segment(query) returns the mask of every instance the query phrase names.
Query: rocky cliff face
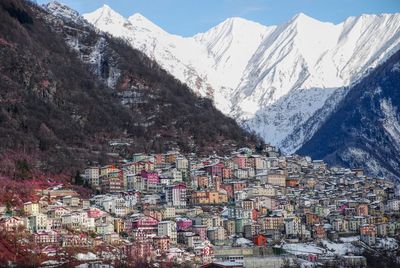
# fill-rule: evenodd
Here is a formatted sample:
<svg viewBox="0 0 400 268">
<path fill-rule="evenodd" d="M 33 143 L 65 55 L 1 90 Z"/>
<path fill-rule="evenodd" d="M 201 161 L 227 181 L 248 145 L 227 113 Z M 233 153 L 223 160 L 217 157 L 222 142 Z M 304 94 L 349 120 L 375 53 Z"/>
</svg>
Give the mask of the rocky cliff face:
<svg viewBox="0 0 400 268">
<path fill-rule="evenodd" d="M 318 159 L 326 159 L 329 163 L 353 167 L 364 167 L 368 173 L 378 176 L 386 176 L 392 178 L 400 178 L 400 90 L 400 52 L 397 52 L 386 62 L 377 68 L 357 84 L 350 88 L 345 98 L 339 103 L 337 107 L 306 144 L 301 147 L 298 153 L 308 155 Z"/>
</svg>

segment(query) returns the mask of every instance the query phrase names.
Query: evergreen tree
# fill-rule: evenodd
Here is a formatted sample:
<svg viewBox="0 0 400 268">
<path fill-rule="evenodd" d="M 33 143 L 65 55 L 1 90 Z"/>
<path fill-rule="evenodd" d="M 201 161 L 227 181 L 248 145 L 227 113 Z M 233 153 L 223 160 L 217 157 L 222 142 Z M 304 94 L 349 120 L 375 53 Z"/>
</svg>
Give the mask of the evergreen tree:
<svg viewBox="0 0 400 268">
<path fill-rule="evenodd" d="M 77 173 L 76 174 L 74 178 L 73 179 L 73 183 L 77 185 L 83 185 L 84 183 L 83 179 L 79 170 L 75 172 Z"/>
</svg>

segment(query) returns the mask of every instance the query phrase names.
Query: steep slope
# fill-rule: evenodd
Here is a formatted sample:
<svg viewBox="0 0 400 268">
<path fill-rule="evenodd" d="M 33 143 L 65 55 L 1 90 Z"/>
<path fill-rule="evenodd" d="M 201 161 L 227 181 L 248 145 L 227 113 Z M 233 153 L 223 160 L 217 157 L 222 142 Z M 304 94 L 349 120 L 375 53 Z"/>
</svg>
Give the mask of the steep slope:
<svg viewBox="0 0 400 268">
<path fill-rule="evenodd" d="M 324 115 L 329 113 L 326 104 L 332 109 L 343 95 L 343 88 L 350 86 L 400 48 L 400 14 L 364 15 L 357 17 L 351 17 L 337 25 L 318 21 L 303 14 L 299 14 L 285 24 L 268 27 L 239 18 L 228 19 L 205 33 L 196 35 L 192 38 L 182 38 L 167 33 L 143 17 L 130 23 L 108 7 L 106 7 L 84 16 L 99 29 L 128 40 L 132 46 L 141 50 L 161 64 L 165 69 L 201 95 L 212 98 L 218 109 L 233 117 L 240 123 L 259 134 L 267 141 L 279 146 L 286 152 L 293 152 L 307 140 L 324 120 L 324 116 L 318 117 L 316 111 L 325 110 Z"/>
<path fill-rule="evenodd" d="M 355 167 L 363 167 L 371 174 L 379 176 L 387 176 L 393 178 L 400 178 L 400 80 L 400 50 L 384 63 L 357 84 L 350 88 L 348 93 L 327 120 L 305 145 L 297 152 L 301 154 L 308 155 L 318 159 L 326 159 L 329 163 Z"/>
<path fill-rule="evenodd" d="M 106 160 L 106 152 L 120 152 L 108 146 L 111 140 L 120 139 L 131 144 L 123 148 L 125 153 L 132 151 L 162 151 L 172 148 L 179 147 L 184 151 L 203 153 L 213 151 L 221 152 L 237 146 L 254 145 L 257 141 L 240 128 L 233 119 L 228 118 L 214 108 L 211 101 L 197 97 L 184 85 L 168 74 L 155 63 L 142 53 L 133 49 L 123 41 L 98 32 L 75 12 L 65 6 L 53 3 L 47 7 L 47 11 L 28 2 L 13 0 L 5 0 L 0 3 L 0 131 L 1 140 L 0 153 L 4 157 L 16 151 L 33 157 L 36 161 L 32 164 L 41 169 L 47 169 L 59 172 L 71 170 L 85 164 L 87 160 Z"/>
</svg>

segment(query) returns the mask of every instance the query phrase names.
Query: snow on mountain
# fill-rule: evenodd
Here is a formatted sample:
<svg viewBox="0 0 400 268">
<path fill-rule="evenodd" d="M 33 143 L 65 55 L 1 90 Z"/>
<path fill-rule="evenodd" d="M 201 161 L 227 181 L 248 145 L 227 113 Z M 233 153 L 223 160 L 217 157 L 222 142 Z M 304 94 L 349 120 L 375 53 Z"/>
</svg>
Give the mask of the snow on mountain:
<svg viewBox="0 0 400 268">
<path fill-rule="evenodd" d="M 232 114 L 246 125 L 257 132 L 268 141 L 280 146 L 286 152 L 293 152 L 297 148 L 290 146 L 295 142 L 302 144 L 307 140 L 300 140 L 310 135 L 298 136 L 296 141 L 286 140 L 298 127 L 302 125 L 332 97 L 338 98 L 332 101 L 338 102 L 343 94 L 332 95 L 337 89 L 350 85 L 359 79 L 400 48 L 400 14 L 370 15 L 364 15 L 357 18 L 349 18 L 345 22 L 336 25 L 317 21 L 300 13 L 288 23 L 277 28 L 273 34 L 265 39 L 252 59 L 239 87 L 235 90 L 232 107 L 235 107 Z"/>
<path fill-rule="evenodd" d="M 267 27 L 255 22 L 250 21 L 240 18 L 230 18 L 221 23 L 208 31 L 194 36 L 194 39 L 206 47 L 208 52 L 208 56 L 213 59 L 213 65 L 208 67 L 208 72 L 207 77 L 214 90 L 214 100 L 218 108 L 226 113 L 230 113 L 232 109 L 231 104 L 231 98 L 233 90 L 237 88 L 251 58 L 265 37 L 271 34 L 276 27 L 275 26 Z"/>
<path fill-rule="evenodd" d="M 123 17 L 105 4 L 103 7 L 91 13 L 83 15 L 88 21 L 101 30 L 117 37 L 125 39 L 135 48 L 143 52 L 156 61 L 165 69 L 181 81 L 186 83 L 197 93 L 202 96 L 210 96 L 211 87 L 206 81 L 204 73 L 206 66 L 210 65 L 206 49 L 192 39 L 169 34 L 140 14 L 135 14 L 127 19 Z"/>
<path fill-rule="evenodd" d="M 265 36 L 276 27 L 267 27 L 257 23 L 238 18 L 232 18 L 225 21 L 205 33 L 186 38 L 168 33 L 141 15 L 136 14 L 126 19 L 107 6 L 103 7 L 91 13 L 83 15 L 87 20 L 98 28 L 115 36 L 128 40 L 132 46 L 144 52 L 177 78 L 186 83 L 199 95 L 212 98 L 218 108 L 226 114 L 230 113 L 231 107 L 230 96 L 239 83 L 248 61 L 254 53 Z"/>
<path fill-rule="evenodd" d="M 240 18 L 230 18 L 204 33 L 187 38 L 168 33 L 141 15 L 136 14 L 127 19 L 123 17 L 109 7 L 105 6 L 84 16 L 88 21 L 101 30 L 125 39 L 134 47 L 144 52 L 178 79 L 187 84 L 199 95 L 212 98 L 217 108 L 258 133 L 267 141 L 279 146 L 286 152 L 293 152 L 309 138 L 344 95 L 343 89 L 357 81 L 400 48 L 400 14 L 364 15 L 357 17 L 351 17 L 339 24 L 321 22 L 302 13 L 295 16 L 287 23 L 276 26 L 266 26 Z M 315 112 L 323 110 L 323 115 L 319 116 Z M 325 105 L 329 105 L 330 109 L 324 109 Z"/>
<path fill-rule="evenodd" d="M 52 14 L 57 17 L 61 18 L 67 21 L 71 21 L 82 24 L 88 24 L 86 20 L 76 11 L 61 3 L 54 1 L 52 1 L 45 5 L 46 10 L 47 10 Z"/>
<path fill-rule="evenodd" d="M 396 179 L 400 179 L 400 109 L 400 93 L 398 89 L 400 82 L 400 71 L 396 69 L 400 61 L 400 51 L 398 51 L 358 82 L 347 89 L 347 93 L 318 129 L 296 153 L 310 156 L 314 159 L 324 159 L 331 165 L 340 165 L 353 168 L 361 167 L 370 175 Z"/>
</svg>

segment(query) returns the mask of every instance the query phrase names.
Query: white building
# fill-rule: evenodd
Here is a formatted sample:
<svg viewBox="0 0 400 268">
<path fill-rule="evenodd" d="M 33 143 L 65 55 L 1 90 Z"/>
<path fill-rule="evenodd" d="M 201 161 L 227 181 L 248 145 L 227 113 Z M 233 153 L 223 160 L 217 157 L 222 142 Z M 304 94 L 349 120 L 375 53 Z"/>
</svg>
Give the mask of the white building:
<svg viewBox="0 0 400 268">
<path fill-rule="evenodd" d="M 187 159 L 183 157 L 177 157 L 175 162 L 176 166 L 177 169 L 180 170 L 184 170 L 188 169 L 189 165 L 189 163 Z"/>
<path fill-rule="evenodd" d="M 85 178 L 89 184 L 90 185 L 93 187 L 98 187 L 99 185 L 100 169 L 97 167 L 90 167 L 86 169 L 85 170 L 85 175 L 84 173 Z"/>
<path fill-rule="evenodd" d="M 135 173 L 127 170 L 124 170 L 123 174 L 124 188 L 126 190 L 133 190 L 135 189 L 136 175 Z"/>
<path fill-rule="evenodd" d="M 71 212 L 73 213 L 66 214 L 61 217 L 61 221 L 62 225 L 64 228 L 68 228 L 72 230 L 83 229 L 87 229 L 89 220 L 88 221 L 88 216 L 86 212 Z"/>
<path fill-rule="evenodd" d="M 180 207 L 186 207 L 186 185 L 182 183 L 174 185 L 167 185 L 165 188 L 166 199 L 167 205 L 171 206 Z"/>
<path fill-rule="evenodd" d="M 118 217 L 123 217 L 127 215 L 127 207 L 126 203 L 127 203 L 125 199 L 121 197 L 116 197 L 114 198 L 113 198 L 111 206 L 111 212 L 115 214 Z"/>
<path fill-rule="evenodd" d="M 400 199 L 391 199 L 393 200 L 388 200 L 388 201 L 387 205 L 389 210 L 392 211 L 399 211 L 400 209 Z"/>
<path fill-rule="evenodd" d="M 291 236 L 297 236 L 301 235 L 301 219 L 298 217 L 290 217 L 284 219 L 285 229 L 285 231 L 286 235 Z"/>
<path fill-rule="evenodd" d="M 48 226 L 47 217 L 47 215 L 46 214 L 38 213 L 39 214 L 29 216 L 28 218 L 29 224 L 29 229 L 33 232 L 39 232 L 46 231 Z"/>
<path fill-rule="evenodd" d="M 158 223 L 158 236 L 168 236 L 170 239 L 171 243 L 176 244 L 177 242 L 177 229 L 176 222 L 170 221 L 162 221 Z"/>
</svg>

